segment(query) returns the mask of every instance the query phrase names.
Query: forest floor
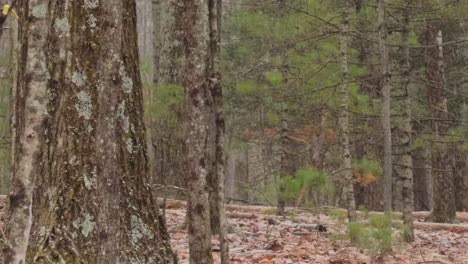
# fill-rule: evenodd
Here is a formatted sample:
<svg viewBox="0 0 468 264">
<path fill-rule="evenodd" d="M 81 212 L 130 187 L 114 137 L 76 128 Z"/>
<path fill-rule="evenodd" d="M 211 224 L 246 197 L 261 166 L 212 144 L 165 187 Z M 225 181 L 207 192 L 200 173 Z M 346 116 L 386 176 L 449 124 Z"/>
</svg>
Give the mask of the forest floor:
<svg viewBox="0 0 468 264">
<path fill-rule="evenodd" d="M 415 233 L 416 241 L 411 244 L 401 244 L 395 247 L 393 253 L 384 257 L 369 253 L 366 249 L 353 246 L 349 241 L 333 239 L 333 234 L 341 231 L 328 216 L 322 214 L 319 221 L 317 215 L 300 210 L 294 210 L 294 216 L 284 219 L 271 215 L 265 215 L 272 212 L 267 207 L 239 206 L 234 206 L 227 209 L 227 213 L 229 225 L 230 257 L 233 264 L 245 264 L 252 263 L 265 264 L 270 263 L 274 264 L 319 263 L 345 264 L 372 263 L 468 263 L 468 231 L 464 228 L 466 223 L 461 223 L 462 229 L 453 228 L 440 230 L 416 229 Z M 178 205 L 169 205 L 166 210 L 166 217 L 172 241 L 173 248 L 177 253 L 181 264 L 188 263 L 188 239 L 184 222 L 185 216 L 185 207 Z M 215 262 L 219 263 L 219 250 L 218 241 L 213 239 Z M 327 233 L 309 229 L 319 223 L 327 227 Z"/>
<path fill-rule="evenodd" d="M 228 205 L 227 212 L 229 227 L 230 255 L 232 264 L 265 264 L 269 263 L 276 264 L 322 263 L 343 264 L 386 263 L 459 263 L 468 264 L 468 222 L 463 222 L 450 228 L 416 228 L 415 233 L 416 239 L 414 243 L 395 246 L 393 253 L 384 257 L 374 254 L 370 254 L 368 250 L 353 246 L 349 241 L 333 239 L 334 234 L 342 232 L 344 228 L 338 228 L 336 224 L 328 215 L 320 214 L 320 220 L 317 215 L 305 211 L 290 208 L 289 217 L 281 218 L 273 215 L 274 208 L 264 207 Z M 172 245 L 178 256 L 181 264 L 188 264 L 188 241 L 185 221 L 185 202 L 173 201 L 168 203 L 165 212 Z M 215 263 L 219 263 L 219 245 L 217 239 L 213 239 Z M 0 198 L 0 229 L 2 228 L 3 212 L 4 207 Z M 327 232 L 319 232 L 314 228 L 318 223 L 326 227 Z"/>
</svg>

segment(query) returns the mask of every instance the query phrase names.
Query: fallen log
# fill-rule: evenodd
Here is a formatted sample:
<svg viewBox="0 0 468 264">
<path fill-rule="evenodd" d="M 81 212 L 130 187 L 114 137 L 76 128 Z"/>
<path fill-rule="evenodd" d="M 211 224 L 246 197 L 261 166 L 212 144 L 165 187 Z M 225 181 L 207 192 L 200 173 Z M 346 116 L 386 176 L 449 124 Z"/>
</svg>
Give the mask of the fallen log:
<svg viewBox="0 0 468 264">
<path fill-rule="evenodd" d="M 454 232 L 468 232 L 468 224 L 452 224 L 442 223 L 422 222 L 414 222 L 413 224 L 416 229 L 427 230 L 435 231 L 444 230 Z"/>
<path fill-rule="evenodd" d="M 227 204 L 225 205 L 226 211 L 231 211 L 240 210 L 246 212 L 255 212 L 257 213 L 261 211 L 274 210 L 276 210 L 276 207 L 269 206 L 251 205 L 241 205 L 231 204 Z M 187 204 L 186 201 L 181 200 L 167 199 L 166 202 L 166 208 L 175 209 L 181 209 L 185 208 Z M 158 204 L 160 207 L 164 205 L 164 199 L 162 198 L 158 198 Z M 292 207 L 289 207 L 285 209 L 292 209 Z"/>
<path fill-rule="evenodd" d="M 287 220 L 301 224 L 309 224 L 315 220 L 310 217 L 302 217 L 286 218 L 273 215 L 259 214 L 263 210 L 271 210 L 276 207 L 260 206 L 254 206 L 250 205 L 246 206 L 240 205 L 226 205 L 227 210 L 226 217 L 231 218 L 258 219 L 283 222 L 282 220 Z M 468 224 L 460 223 L 462 224 L 447 224 L 443 223 L 421 222 L 415 221 L 413 226 L 417 229 L 426 230 L 444 230 L 456 232 L 468 232 Z M 187 202 L 178 200 L 168 200 L 166 202 L 166 208 L 177 209 L 185 208 Z M 457 212 L 457 219 L 462 222 L 468 222 L 468 213 L 464 212 Z M 423 212 L 414 212 L 415 218 L 427 218 L 430 214 L 430 212 L 421 211 Z M 332 222 L 320 220 L 325 226 L 333 226 Z M 384 214 L 381 212 L 368 212 L 369 215 Z M 363 212 L 358 212 L 359 216 L 363 217 L 367 214 Z M 158 199 L 158 203 L 162 205 L 162 199 Z M 401 213 L 395 212 L 396 216 L 401 216 Z M 345 209 L 337 209 L 341 211 Z M 228 212 L 230 211 L 236 211 L 234 212 Z M 236 212 L 241 211 L 243 212 Z"/>
<path fill-rule="evenodd" d="M 426 219 L 431 216 L 431 212 L 427 211 L 418 211 L 413 213 L 413 216 L 417 218 L 422 218 Z M 457 220 L 461 222 L 468 222 L 468 212 L 457 212 L 456 215 Z M 401 215 L 400 213 L 397 214 Z"/>
<path fill-rule="evenodd" d="M 427 211 L 416 211 L 418 212 L 413 212 L 413 216 L 416 218 L 423 218 L 424 220 L 428 218 L 431 214 L 431 212 Z M 468 222 L 468 212 L 457 212 L 456 215 L 457 220 L 461 222 Z M 385 213 L 381 212 L 377 212 L 373 211 L 369 212 L 365 212 L 358 211 L 356 212 L 358 216 L 359 217 L 364 217 L 368 215 L 381 215 Z M 401 218 L 403 213 L 399 212 L 393 212 L 391 213 Z M 337 208 L 335 210 L 345 211 L 345 209 Z"/>
<path fill-rule="evenodd" d="M 255 214 L 234 212 L 235 213 L 228 213 L 225 215 L 229 218 L 252 219 L 266 220 L 270 225 L 277 225 L 285 227 L 294 228 L 298 228 L 307 230 L 312 231 L 327 232 L 325 225 L 330 226 L 334 223 L 327 221 L 320 221 L 320 224 L 311 224 L 310 222 L 311 218 L 307 219 L 304 218 L 299 221 L 296 219 L 290 219 L 277 216 L 259 214 Z"/>
</svg>

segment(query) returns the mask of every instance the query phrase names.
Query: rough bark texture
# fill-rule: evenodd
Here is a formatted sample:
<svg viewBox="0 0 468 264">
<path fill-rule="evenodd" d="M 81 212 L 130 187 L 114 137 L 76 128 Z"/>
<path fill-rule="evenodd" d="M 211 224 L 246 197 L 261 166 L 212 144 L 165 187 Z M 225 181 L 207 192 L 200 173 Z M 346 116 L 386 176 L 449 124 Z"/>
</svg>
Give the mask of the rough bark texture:
<svg viewBox="0 0 468 264">
<path fill-rule="evenodd" d="M 155 62 L 153 70 L 154 82 L 160 84 L 182 84 L 182 69 L 184 61 L 183 52 L 184 48 L 182 42 L 183 34 L 179 29 L 180 22 L 177 16 L 176 10 L 177 12 L 178 1 L 172 0 L 153 0 L 153 34 L 154 62 Z"/>
<path fill-rule="evenodd" d="M 394 103 L 399 106 L 401 112 L 395 115 L 396 132 L 395 139 L 395 158 L 394 171 L 398 184 L 401 188 L 401 195 L 395 197 L 401 197 L 397 203 L 401 209 L 404 223 L 409 227 L 405 237 L 406 241 L 410 242 L 414 241 L 413 220 L 414 203 L 413 186 L 413 164 L 410 145 L 412 132 L 411 113 L 411 101 L 409 92 L 410 86 L 410 72 L 411 68 L 409 59 L 410 53 L 408 40 L 409 32 L 409 12 L 407 7 L 403 11 L 403 26 L 401 38 L 402 52 L 402 59 L 400 67 L 401 79 L 400 87 L 396 90 L 398 100 Z"/>
<path fill-rule="evenodd" d="M 221 264 L 228 264 L 230 261 L 228 251 L 229 251 L 228 244 L 224 201 L 225 159 L 224 143 L 225 129 L 225 123 L 223 111 L 223 90 L 221 84 L 220 59 L 221 30 L 222 10 L 222 0 L 209 0 L 209 17 L 210 39 L 210 74 L 209 78 L 212 97 L 213 97 L 215 136 L 215 152 L 214 156 L 215 168 L 215 172 L 210 174 L 213 176 L 209 179 L 210 186 L 210 200 L 211 226 L 213 233 L 219 235 L 221 251 Z"/>
<path fill-rule="evenodd" d="M 24 232 L 26 223 L 18 227 L 17 217 L 32 222 L 30 245 L 27 250 L 25 263 L 175 263 L 175 257 L 170 248 L 168 235 L 150 191 L 142 101 L 142 86 L 139 74 L 135 1 L 107 1 L 36 0 L 19 2 L 20 22 L 20 65 L 26 65 L 19 68 L 15 118 L 16 124 L 14 178 L 16 183 L 12 189 L 9 229 L 9 241 L 17 241 L 19 231 Z M 15 214 L 15 210 L 23 210 L 27 203 L 31 204 L 31 183 L 35 184 L 32 218 Z M 22 179 L 28 179 L 27 185 Z"/>
<path fill-rule="evenodd" d="M 432 146 L 432 170 L 434 194 L 434 207 L 432 220 L 436 222 L 452 222 L 455 218 L 456 209 L 455 208 L 455 203 L 453 174 L 450 165 L 449 148 L 444 138 L 448 130 L 448 125 L 443 121 L 448 119 L 447 99 L 445 94 L 444 52 L 442 47 L 443 39 L 442 31 L 436 24 L 428 23 L 426 31 L 426 40 L 429 47 L 426 51 L 426 71 L 429 102 L 429 106 L 431 109 L 433 119 L 432 124 L 433 139 Z"/>
<path fill-rule="evenodd" d="M 432 210 L 433 206 L 433 188 L 432 165 L 432 156 L 430 147 L 427 147 L 413 153 L 413 157 L 414 165 L 415 169 L 413 171 L 415 183 L 414 185 L 415 189 L 415 202 L 419 205 L 414 207 L 418 210 Z M 424 129 L 420 129 L 415 131 L 417 133 L 419 132 Z M 415 177 L 418 175 L 420 177 Z"/>
<path fill-rule="evenodd" d="M 341 128 L 341 145 L 343 153 L 343 170 L 344 176 L 343 195 L 343 199 L 348 211 L 348 217 L 350 222 L 356 220 L 356 208 L 354 194 L 352 164 L 350 149 L 349 130 L 349 115 L 348 111 L 349 107 L 349 74 L 347 57 L 348 39 L 349 25 L 348 12 L 344 11 L 342 15 L 341 50 L 342 65 L 342 76 L 341 103 L 340 130 Z"/>
<path fill-rule="evenodd" d="M 466 172 L 467 165 L 466 160 L 466 154 L 461 152 L 455 148 L 451 148 L 452 162 L 452 171 L 454 179 L 456 210 L 458 212 L 464 212 L 468 211 L 468 205 L 467 201 L 468 197 L 467 192 L 468 194 L 468 184 Z"/>
<path fill-rule="evenodd" d="M 468 212 L 468 153 L 463 154 L 459 153 L 459 159 L 456 168 L 453 169 L 457 171 L 458 177 L 458 181 L 456 184 L 459 190 L 458 192 L 457 205 L 457 211 L 461 211 Z M 468 101 L 467 99 L 463 106 L 462 114 L 464 122 L 468 124 Z M 465 137 L 468 138 L 468 129 L 465 132 Z"/>
<path fill-rule="evenodd" d="M 292 174 L 290 169 L 288 148 L 289 144 L 289 133 L 288 122 L 286 116 L 286 110 L 283 109 L 282 112 L 281 129 L 280 138 L 281 150 L 280 173 L 280 179 L 281 179 L 287 176 L 291 176 Z M 285 187 L 281 183 L 279 189 L 277 215 L 284 216 L 285 211 L 286 201 L 284 197 Z M 282 107 L 285 108 L 284 104 Z"/>
<path fill-rule="evenodd" d="M 152 16 L 152 0 L 135 0 L 137 8 L 137 22 L 138 42 L 140 58 L 143 62 L 150 62 L 153 54 L 153 38 L 151 33 L 153 28 L 152 23 L 153 25 Z"/>
<path fill-rule="evenodd" d="M 47 93 L 46 80 L 48 72 L 45 61 L 46 55 L 45 49 L 46 41 L 47 22 L 45 18 L 38 17 L 28 25 L 20 24 L 21 48 L 19 58 L 19 70 L 17 86 L 14 93 L 17 97 L 13 100 L 15 111 L 13 115 L 15 131 L 13 141 L 15 157 L 13 157 L 12 176 L 9 198 L 8 222 L 6 228 L 7 241 L 4 250 L 4 263 L 26 263 L 26 253 L 33 220 L 32 205 L 34 182 L 37 176 L 37 168 L 40 164 L 39 156 L 44 133 L 43 124 L 45 118 Z M 48 1 L 31 1 L 31 5 L 40 5 Z M 31 37 L 31 41 L 24 37 L 29 33 Z M 26 7 L 26 12 L 18 12 L 24 14 L 28 11 Z"/>
<path fill-rule="evenodd" d="M 153 106 L 153 99 L 157 97 L 157 91 L 172 91 L 182 87 L 182 70 L 184 61 L 181 31 L 177 27 L 178 18 L 176 16 L 177 1 L 171 0 L 152 0 L 153 26 L 153 48 L 154 52 L 153 61 L 153 80 L 154 86 L 149 89 L 150 101 L 150 111 L 148 115 L 150 118 L 150 137 L 152 142 L 153 150 L 154 164 L 156 164 L 152 170 L 154 174 L 154 179 L 157 183 L 177 186 L 185 188 L 186 163 L 184 158 L 185 146 L 185 139 L 183 133 L 183 119 L 185 114 L 183 104 L 177 105 L 168 110 L 174 115 L 164 115 L 159 118 L 153 118 L 152 112 Z"/>
<path fill-rule="evenodd" d="M 433 216 L 433 221 L 438 222 L 452 222 L 455 218 L 456 209 L 455 206 L 455 193 L 453 177 L 449 155 L 448 153 L 449 149 L 444 137 L 448 131 L 448 125 L 443 121 L 448 119 L 447 99 L 445 93 L 445 82 L 444 57 L 442 44 L 443 42 L 443 33 L 436 23 L 428 23 L 426 30 L 426 43 L 430 47 L 426 49 L 426 74 L 427 82 L 429 107 L 433 117 L 432 126 L 433 136 L 432 151 L 433 199 L 434 203 Z"/>
<path fill-rule="evenodd" d="M 186 123 L 187 162 L 188 172 L 187 178 L 188 190 L 188 207 L 187 211 L 190 258 L 190 263 L 205 264 L 213 263 L 211 247 L 210 207 L 208 193 L 208 174 L 211 168 L 212 138 L 211 128 L 213 103 L 208 75 L 209 71 L 209 31 L 208 0 L 190 0 L 178 4 L 177 9 L 178 27 L 183 33 L 183 43 L 185 59 L 183 84 L 185 89 Z"/>
<path fill-rule="evenodd" d="M 281 110 L 280 114 L 281 118 L 280 145 L 281 150 L 280 167 L 280 179 L 289 176 L 293 176 L 295 172 L 292 157 L 291 148 L 290 131 L 289 124 L 287 100 L 283 99 L 281 103 Z M 282 184 L 280 184 L 278 199 L 278 205 L 277 215 L 284 216 L 285 211 L 286 201 L 284 198 L 285 186 Z M 284 85 L 282 93 L 283 98 L 287 92 L 288 76 L 289 72 L 287 60 L 287 54 L 283 54 L 282 74 L 284 81 Z"/>
<path fill-rule="evenodd" d="M 387 36 L 386 13 L 386 0 L 378 0 L 378 18 L 379 40 L 379 45 L 381 65 L 381 77 L 380 84 L 382 95 L 382 126 L 383 130 L 384 152 L 384 211 L 392 211 L 392 148 L 391 127 L 390 112 L 391 114 L 390 101 L 391 93 L 389 65 L 389 57 L 386 42 Z"/>
</svg>

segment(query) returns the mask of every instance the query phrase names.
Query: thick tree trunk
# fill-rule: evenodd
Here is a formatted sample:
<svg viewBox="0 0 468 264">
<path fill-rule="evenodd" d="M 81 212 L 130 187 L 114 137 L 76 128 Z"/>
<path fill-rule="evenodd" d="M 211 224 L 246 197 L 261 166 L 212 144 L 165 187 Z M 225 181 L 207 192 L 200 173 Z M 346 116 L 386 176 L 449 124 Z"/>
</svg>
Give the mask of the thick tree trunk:
<svg viewBox="0 0 468 264">
<path fill-rule="evenodd" d="M 433 119 L 432 124 L 433 139 L 432 146 L 432 165 L 434 205 L 433 214 L 433 221 L 438 222 L 452 222 L 455 218 L 455 192 L 453 176 L 448 152 L 449 148 L 444 138 L 448 130 L 448 125 L 445 123 L 448 117 L 447 100 L 445 93 L 445 82 L 444 57 L 442 44 L 443 42 L 443 34 L 441 29 L 434 23 L 428 23 L 426 30 L 426 40 L 428 47 L 426 50 L 426 73 L 428 92 L 428 100 Z"/>
<path fill-rule="evenodd" d="M 150 191 L 144 126 L 143 121 L 142 86 L 139 74 L 136 28 L 136 10 L 134 1 L 86 1 L 82 3 L 69 0 L 37 0 L 20 2 L 19 9 L 21 19 L 20 28 L 21 54 L 19 59 L 20 65 L 28 65 L 19 69 L 15 120 L 16 124 L 14 178 L 16 183 L 12 189 L 9 223 L 9 241 L 28 241 L 19 234 L 28 234 L 25 229 L 32 220 L 31 238 L 24 263 L 46 263 L 50 262 L 71 263 L 175 263 L 175 257 L 170 248 L 168 235 Z M 23 252 L 25 247 L 13 245 L 7 252 L 7 263 L 15 263 L 17 249 Z M 18 210 L 27 213 L 30 209 L 32 184 L 35 184 L 33 217 L 15 214 Z"/>
<path fill-rule="evenodd" d="M 344 176 L 343 195 L 343 199 L 348 211 L 348 217 L 350 222 L 356 220 L 356 208 L 354 194 L 354 190 L 351 154 L 350 152 L 349 127 L 349 115 L 348 111 L 349 105 L 349 74 L 347 57 L 348 39 L 349 25 L 348 12 L 344 11 L 342 15 L 341 50 L 342 64 L 342 79 L 341 102 L 341 114 L 340 118 L 341 138 L 341 145 L 343 153 L 343 170 Z"/>
<path fill-rule="evenodd" d="M 384 209 L 387 213 L 392 210 L 392 149 L 391 126 L 391 116 L 390 118 L 391 110 L 390 103 L 391 91 L 390 80 L 391 76 L 389 70 L 389 57 L 386 42 L 387 37 L 386 12 L 386 0 L 378 0 L 378 18 L 379 40 L 379 45 L 381 65 L 381 77 L 380 84 L 382 95 L 382 123 L 384 147 L 384 199 Z"/>
</svg>

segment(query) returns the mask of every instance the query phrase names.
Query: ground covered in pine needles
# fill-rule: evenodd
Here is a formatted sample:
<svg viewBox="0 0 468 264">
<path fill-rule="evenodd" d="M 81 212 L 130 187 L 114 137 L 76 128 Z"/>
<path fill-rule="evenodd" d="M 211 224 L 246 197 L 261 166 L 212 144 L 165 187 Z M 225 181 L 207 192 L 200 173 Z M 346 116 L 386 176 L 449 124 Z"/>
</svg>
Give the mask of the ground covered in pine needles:
<svg viewBox="0 0 468 264">
<path fill-rule="evenodd" d="M 226 209 L 230 227 L 229 232 L 231 263 L 257 263 L 261 264 L 272 263 L 295 263 L 331 263 L 335 264 L 380 263 L 468 263 L 468 233 L 464 226 L 468 227 L 468 223 L 460 223 L 451 228 L 444 228 L 440 230 L 432 230 L 440 228 L 419 228 L 415 230 L 416 241 L 410 245 L 402 244 L 395 246 L 393 252 L 386 256 L 371 253 L 366 249 L 354 246 L 348 241 L 335 239 L 333 234 L 341 232 L 334 227 L 334 222 L 326 215 L 322 214 L 319 221 L 317 215 L 300 210 L 294 210 L 294 215 L 283 219 L 270 214 L 272 210 L 265 207 L 233 206 Z M 166 211 L 167 223 L 171 235 L 173 248 L 177 253 L 180 263 L 188 263 L 188 239 L 184 222 L 185 214 L 185 207 L 169 205 Z M 218 240 L 213 239 L 216 263 L 219 263 Z M 326 226 L 327 232 L 320 232 L 314 228 L 318 224 Z"/>
</svg>

